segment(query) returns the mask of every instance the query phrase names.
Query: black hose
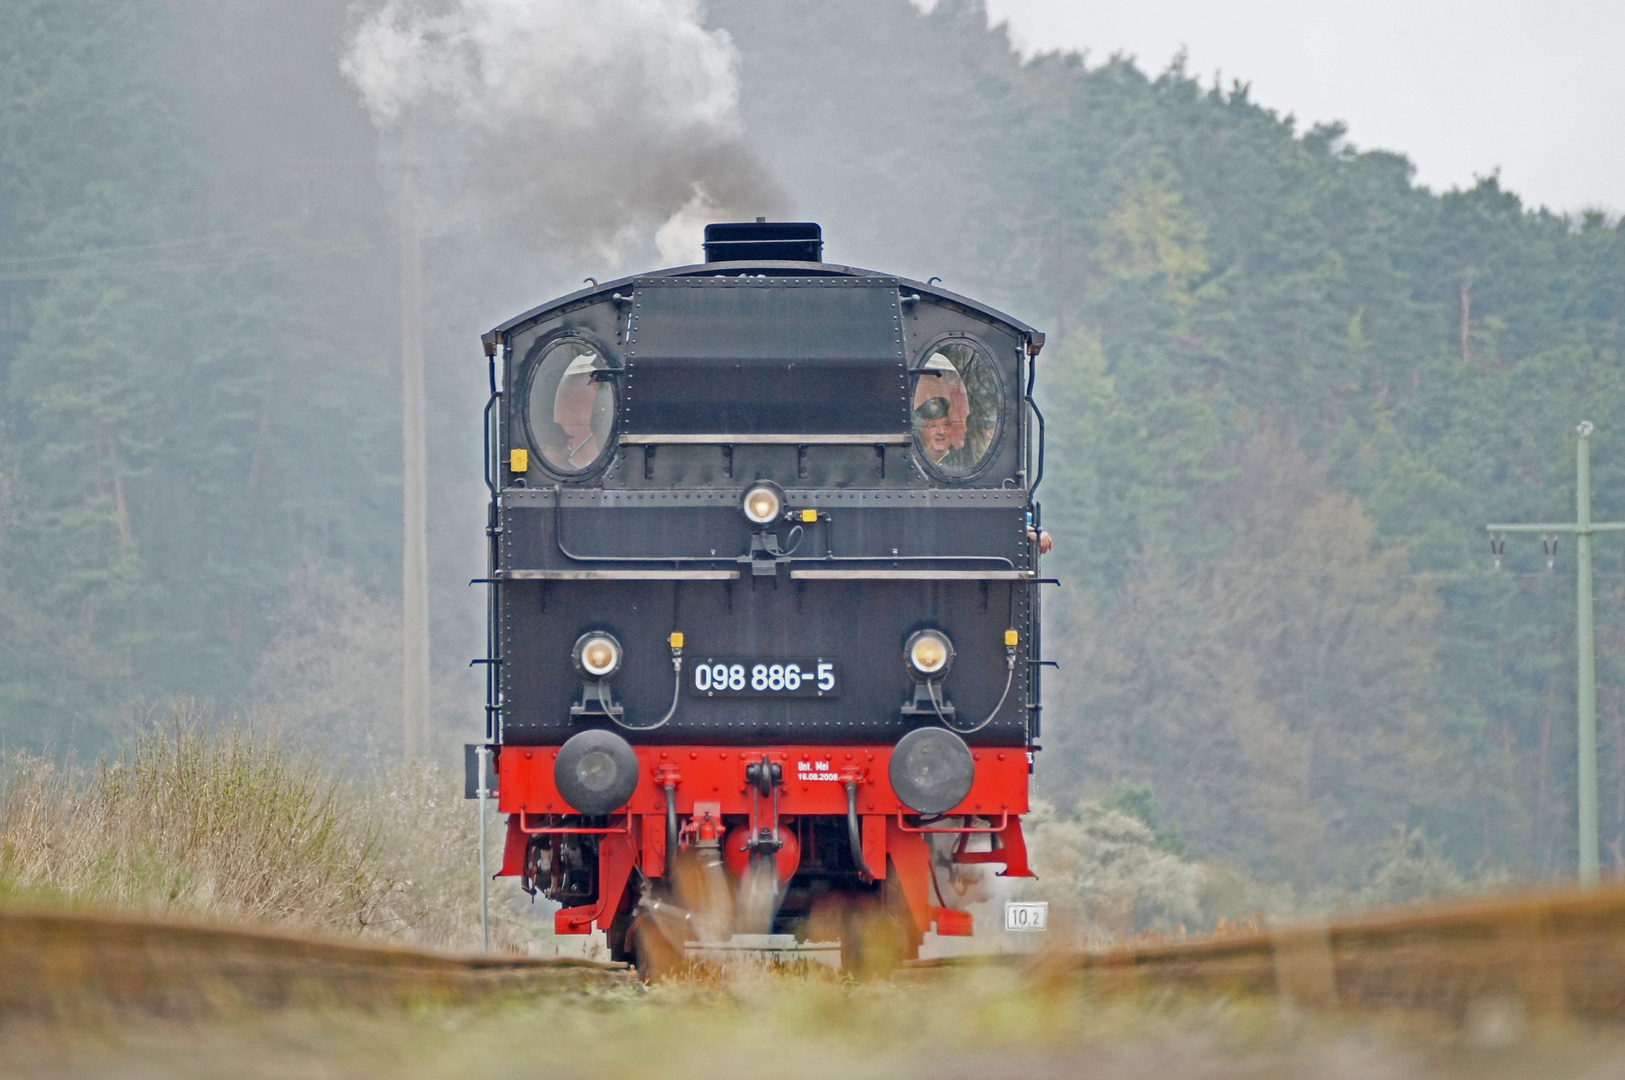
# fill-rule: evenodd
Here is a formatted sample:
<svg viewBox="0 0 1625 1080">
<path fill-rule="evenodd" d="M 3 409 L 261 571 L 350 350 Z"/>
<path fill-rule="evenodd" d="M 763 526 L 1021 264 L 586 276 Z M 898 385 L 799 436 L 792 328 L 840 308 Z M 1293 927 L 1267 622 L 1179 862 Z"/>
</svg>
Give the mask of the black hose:
<svg viewBox="0 0 1625 1080">
<path fill-rule="evenodd" d="M 664 787 L 666 811 L 666 832 L 665 875 L 669 884 L 674 880 L 674 863 L 678 847 L 678 826 L 675 797 L 675 786 L 668 782 Z"/>
<path fill-rule="evenodd" d="M 677 710 L 680 698 L 682 661 L 681 656 L 674 656 L 674 687 L 672 700 L 667 712 L 659 721 L 647 726 L 640 726 L 627 723 L 609 710 L 608 703 L 604 697 L 604 684 L 601 679 L 597 689 L 600 701 L 605 707 L 605 712 L 611 720 L 624 729 L 631 731 L 651 731 L 662 727 L 671 720 Z"/>
<path fill-rule="evenodd" d="M 845 784 L 847 803 L 847 822 L 849 838 L 854 862 L 860 873 L 865 876 L 870 876 L 863 855 L 863 848 L 860 824 L 857 812 L 857 780 L 847 780 Z"/>
<path fill-rule="evenodd" d="M 928 684 L 933 706 L 939 718 L 949 729 L 961 734 L 969 734 L 980 730 L 993 720 L 1005 702 L 1013 682 L 1013 675 L 1016 663 L 1014 648 L 1007 648 L 1007 680 L 1000 698 L 986 717 L 980 722 L 971 727 L 965 728 L 956 727 L 941 711 L 941 706 L 937 697 L 934 684 Z"/>
</svg>

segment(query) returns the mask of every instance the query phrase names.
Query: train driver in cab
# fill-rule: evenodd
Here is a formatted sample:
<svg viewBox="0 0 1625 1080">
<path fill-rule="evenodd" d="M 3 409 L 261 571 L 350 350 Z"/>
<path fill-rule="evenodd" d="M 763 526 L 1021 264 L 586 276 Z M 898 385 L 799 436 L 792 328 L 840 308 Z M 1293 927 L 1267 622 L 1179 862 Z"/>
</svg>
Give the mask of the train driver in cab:
<svg viewBox="0 0 1625 1080">
<path fill-rule="evenodd" d="M 954 450 L 950 417 L 950 405 L 947 397 L 933 396 L 918 404 L 914 411 L 914 420 L 920 443 L 927 458 L 935 465 L 941 465 Z"/>
</svg>

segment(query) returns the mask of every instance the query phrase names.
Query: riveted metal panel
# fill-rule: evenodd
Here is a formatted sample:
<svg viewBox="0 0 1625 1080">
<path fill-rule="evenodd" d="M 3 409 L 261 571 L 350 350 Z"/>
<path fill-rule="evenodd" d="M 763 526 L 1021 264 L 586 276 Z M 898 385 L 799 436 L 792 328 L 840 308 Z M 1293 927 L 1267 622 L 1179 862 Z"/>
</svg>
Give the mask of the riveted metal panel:
<svg viewBox="0 0 1625 1080">
<path fill-rule="evenodd" d="M 568 659 L 573 641 L 587 629 L 609 629 L 622 643 L 626 657 L 611 686 L 629 725 L 650 725 L 665 713 L 676 687 L 666 636 L 675 630 L 685 634 L 685 679 L 692 676 L 692 657 L 754 657 L 766 661 L 815 655 L 835 659 L 842 675 L 839 693 L 833 698 L 698 698 L 684 691 L 673 719 L 656 733 L 621 732 L 635 743 L 654 739 L 751 744 L 791 738 L 814 743 L 890 743 L 926 721 L 902 715 L 912 685 L 904 665 L 903 646 L 910 632 L 929 625 L 945 630 L 955 643 L 956 660 L 943 686 L 943 698 L 954 706 L 957 722 L 968 727 L 986 718 L 1003 691 L 1007 670 L 1003 634 L 1020 615 L 1023 595 L 1034 586 L 1024 582 L 800 582 L 743 578 L 738 582 L 520 582 L 506 584 L 502 679 L 507 706 L 505 740 L 516 743 L 558 743 L 586 725 L 569 714 L 582 686 Z M 1028 665 L 1020 662 L 999 715 L 968 739 L 973 745 L 1019 745 L 1024 742 Z"/>
<path fill-rule="evenodd" d="M 653 278 L 640 281 L 634 295 L 626 353 L 622 432 L 629 434 L 901 433 L 908 430 L 906 359 L 895 278 L 771 278 Z"/>
</svg>

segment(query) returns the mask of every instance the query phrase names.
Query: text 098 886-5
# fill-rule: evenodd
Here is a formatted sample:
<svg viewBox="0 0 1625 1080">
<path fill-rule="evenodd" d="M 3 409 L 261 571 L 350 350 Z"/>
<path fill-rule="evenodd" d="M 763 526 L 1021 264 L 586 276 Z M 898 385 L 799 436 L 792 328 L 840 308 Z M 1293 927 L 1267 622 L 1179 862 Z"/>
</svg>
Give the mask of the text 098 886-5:
<svg viewBox="0 0 1625 1080">
<path fill-rule="evenodd" d="M 832 697 L 838 692 L 838 671 L 834 661 L 825 658 L 797 659 L 714 658 L 707 657 L 693 664 L 685 681 L 690 695 L 702 697 Z"/>
</svg>

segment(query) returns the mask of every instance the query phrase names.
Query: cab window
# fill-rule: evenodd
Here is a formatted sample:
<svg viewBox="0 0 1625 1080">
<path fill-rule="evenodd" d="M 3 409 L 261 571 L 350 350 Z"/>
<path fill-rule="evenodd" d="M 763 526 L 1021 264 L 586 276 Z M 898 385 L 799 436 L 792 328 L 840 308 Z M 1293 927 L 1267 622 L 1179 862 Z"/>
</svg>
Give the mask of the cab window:
<svg viewBox="0 0 1625 1080">
<path fill-rule="evenodd" d="M 548 346 L 531 366 L 528 394 L 528 423 L 535 448 L 550 471 L 566 475 L 584 472 L 591 468 L 605 452 L 613 432 L 617 393 L 612 380 L 602 375 L 611 367 L 599 350 L 580 340 L 564 340 Z"/>
<path fill-rule="evenodd" d="M 969 342 L 948 341 L 931 348 L 917 369 L 912 402 L 913 428 L 918 451 L 932 470 L 949 477 L 966 477 L 978 472 L 987 462 L 996 443 L 1000 424 L 1000 397 L 996 370 L 985 352 Z"/>
</svg>

